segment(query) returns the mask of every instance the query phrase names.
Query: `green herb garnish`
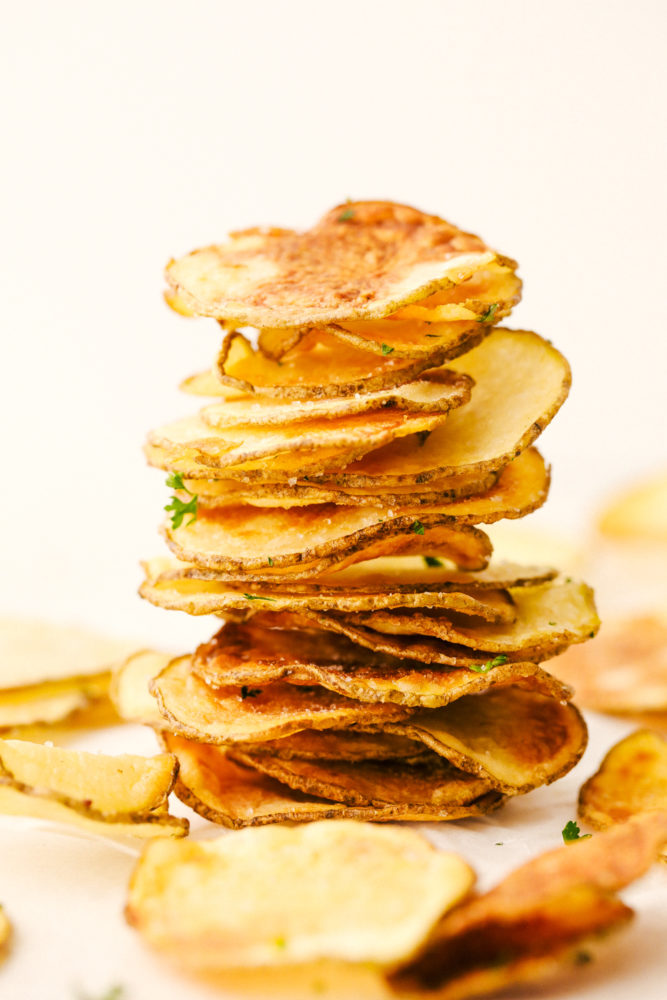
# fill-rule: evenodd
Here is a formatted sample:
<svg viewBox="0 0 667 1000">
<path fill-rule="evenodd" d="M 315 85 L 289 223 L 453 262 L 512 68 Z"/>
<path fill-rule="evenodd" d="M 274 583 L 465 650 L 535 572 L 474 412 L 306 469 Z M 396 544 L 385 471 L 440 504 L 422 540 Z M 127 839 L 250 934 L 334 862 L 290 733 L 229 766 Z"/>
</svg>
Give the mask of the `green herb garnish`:
<svg viewBox="0 0 667 1000">
<path fill-rule="evenodd" d="M 339 215 L 337 221 L 340 222 L 344 222 L 354 218 L 355 214 L 355 210 L 351 208 L 347 208 Z"/>
<path fill-rule="evenodd" d="M 496 302 L 491 304 L 485 312 L 478 316 L 476 321 L 480 323 L 486 323 L 490 322 L 493 318 L 500 304 Z"/>
<path fill-rule="evenodd" d="M 252 698 L 256 697 L 260 694 L 262 689 L 251 688 L 247 686 L 243 685 L 241 688 L 241 697 L 243 701 L 247 698 Z"/>
<path fill-rule="evenodd" d="M 568 844 L 583 839 L 591 838 L 591 834 L 581 834 L 579 825 L 573 820 L 567 822 L 562 831 L 562 836 L 564 843 Z"/>
<path fill-rule="evenodd" d="M 274 564 L 273 561 L 272 557 L 269 556 L 268 559 L 268 563 L 269 567 L 273 567 Z"/>
<path fill-rule="evenodd" d="M 182 501 L 177 496 L 173 495 L 169 504 L 164 507 L 164 511 L 171 512 L 170 517 L 173 530 L 180 527 L 186 515 L 191 515 L 190 519 L 187 524 L 189 526 L 197 519 L 198 509 L 198 495 L 192 494 L 190 490 L 185 486 L 182 474 L 178 473 L 172 473 L 167 477 L 166 484 L 169 488 L 187 493 L 192 498 L 188 501 Z"/>
<path fill-rule="evenodd" d="M 382 353 L 383 355 L 387 355 L 393 352 L 394 348 L 384 343 L 382 343 L 381 347 Z"/>
<path fill-rule="evenodd" d="M 412 532 L 418 535 L 424 535 L 425 531 L 425 526 L 419 521 L 417 520 L 413 522 L 410 528 Z"/>
<path fill-rule="evenodd" d="M 474 672 L 485 673 L 496 667 L 505 664 L 508 660 L 508 656 L 501 654 L 483 664 L 469 664 L 469 669 L 473 670 Z"/>
<path fill-rule="evenodd" d="M 551 626 L 556 626 L 557 624 L 557 622 L 555 621 L 550 621 L 547 623 Z"/>
<path fill-rule="evenodd" d="M 272 602 L 276 600 L 275 598 L 271 598 L 266 596 L 258 595 L 254 595 L 247 593 L 243 593 L 244 597 L 249 600 L 259 600 L 270 601 Z"/>
<path fill-rule="evenodd" d="M 578 966 L 586 965 L 593 961 L 593 957 L 591 953 L 587 951 L 581 950 L 576 953 L 574 957 L 574 964 Z"/>
<path fill-rule="evenodd" d="M 424 556 L 423 559 L 427 567 L 432 568 L 442 568 L 443 564 L 442 560 L 436 557 L 428 556 Z"/>
</svg>

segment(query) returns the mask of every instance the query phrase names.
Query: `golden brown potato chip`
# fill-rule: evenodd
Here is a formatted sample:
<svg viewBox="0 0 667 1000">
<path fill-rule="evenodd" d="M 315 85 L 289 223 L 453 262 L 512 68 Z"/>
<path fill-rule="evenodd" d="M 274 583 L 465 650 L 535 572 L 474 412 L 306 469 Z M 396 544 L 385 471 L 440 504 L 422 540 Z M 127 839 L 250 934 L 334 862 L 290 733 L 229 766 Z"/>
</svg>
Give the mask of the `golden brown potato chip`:
<svg viewBox="0 0 667 1000">
<path fill-rule="evenodd" d="M 476 381 L 470 403 L 450 413 L 445 423 L 430 434 L 419 448 L 409 437 L 374 451 L 341 471 L 314 476 L 315 481 L 350 488 L 370 486 L 392 488 L 399 484 L 422 483 L 448 476 L 500 469 L 529 446 L 549 423 L 567 397 L 571 380 L 570 368 L 564 357 L 550 344 L 532 332 L 497 328 L 477 347 L 449 366 L 455 370 L 466 372 Z"/>
<path fill-rule="evenodd" d="M 238 744 L 236 748 L 257 755 L 266 754 L 281 759 L 316 760 L 320 759 L 352 761 L 379 760 L 414 760 L 431 755 L 431 751 L 424 746 L 404 737 L 381 733 L 370 733 L 353 730 L 303 730 L 288 736 L 277 739 L 254 743 Z"/>
<path fill-rule="evenodd" d="M 178 767 L 177 759 L 169 753 L 150 758 L 126 755 L 112 757 L 17 740 L 0 740 L 0 813 L 31 816 L 74 825 L 102 834 L 147 836 L 164 835 L 183 836 L 189 824 L 168 814 L 167 800 L 174 783 Z"/>
<path fill-rule="evenodd" d="M 488 335 L 491 328 L 481 324 L 464 324 L 456 339 L 449 336 L 442 347 L 434 340 L 425 341 L 432 347 L 417 357 L 394 356 L 391 352 L 380 357 L 369 349 L 360 349 L 323 330 L 310 330 L 299 340 L 298 347 L 286 352 L 279 361 L 254 348 L 243 334 L 235 331 L 228 333 L 224 339 L 215 364 L 215 378 L 227 388 L 246 393 L 256 392 L 286 400 L 316 400 L 382 391 L 405 385 L 421 376 L 427 370 L 434 369 L 471 349 Z M 194 385 L 199 390 L 210 387 L 212 381 L 199 379 Z"/>
<path fill-rule="evenodd" d="M 283 229 L 251 229 L 231 234 L 227 243 L 201 249 L 167 265 L 166 280 L 186 309 L 198 315 L 213 316 L 227 323 L 265 328 L 297 327 L 356 319 L 379 319 L 432 294 L 456 288 L 493 264 L 513 271 L 515 263 L 494 253 L 477 237 L 463 232 L 448 222 L 410 207 L 389 202 L 354 202 L 331 209 L 313 228 L 301 233 Z"/>
<path fill-rule="evenodd" d="M 667 618 L 654 615 L 643 615 L 614 621 L 605 621 L 604 629 L 594 642 L 582 648 L 568 650 L 553 662 L 553 671 L 576 689 L 578 700 L 582 705 L 599 711 L 624 713 L 647 712 L 659 712 L 667 709 Z"/>
<path fill-rule="evenodd" d="M 490 784 L 482 779 L 458 770 L 443 758 L 432 754 L 412 762 L 397 760 L 346 761 L 321 759 L 284 758 L 235 747 L 227 751 L 229 759 L 260 771 L 296 790 L 351 805 L 370 805 L 374 806 L 395 805 L 404 806 L 419 802 L 434 809 L 444 806 L 468 804 L 491 790 Z"/>
<path fill-rule="evenodd" d="M 410 710 L 394 704 L 362 703 L 320 688 L 301 687 L 279 682 L 264 690 L 253 690 L 242 687 L 211 688 L 191 671 L 191 657 L 185 656 L 172 661 L 151 684 L 160 712 L 172 730 L 186 738 L 212 744 L 227 744 L 277 738 L 304 729 L 344 728 L 361 723 L 372 725 L 404 718 Z"/>
<path fill-rule="evenodd" d="M 293 629 L 277 630 L 252 622 L 241 625 L 227 623 L 212 640 L 198 648 L 192 659 L 192 670 L 212 687 L 245 685 L 247 690 L 255 691 L 276 681 L 285 680 L 292 684 L 322 687 L 361 701 L 394 703 L 414 707 L 440 707 L 464 695 L 480 693 L 494 686 L 512 684 L 528 677 L 537 677 L 542 681 L 548 677 L 534 663 L 508 663 L 483 671 L 429 667 L 420 663 L 375 653 L 358 646 L 339 635 Z M 568 690 L 550 679 L 546 690 L 559 698 Z"/>
<path fill-rule="evenodd" d="M 600 515 L 598 522 L 599 531 L 606 537 L 621 540 L 645 540 L 653 542 L 667 542 L 667 473 L 662 473 L 629 488 L 613 500 Z"/>
<path fill-rule="evenodd" d="M 138 928 L 150 944 L 175 956 L 178 961 L 198 971 L 309 962 L 325 958 L 386 964 L 412 955 L 440 916 L 467 895 L 475 878 L 471 868 L 456 855 L 437 851 L 419 834 L 397 827 L 376 827 L 347 820 L 338 823 L 318 822 L 308 826 L 267 828 L 202 842 L 184 841 L 175 852 L 164 842 L 145 849 L 131 879 L 126 914 L 129 922 Z"/>
<path fill-rule="evenodd" d="M 324 417 L 268 428 L 250 424 L 219 429 L 211 426 L 200 416 L 182 418 L 149 433 L 148 444 L 160 449 L 177 460 L 181 457 L 192 457 L 201 467 L 204 478 L 208 468 L 243 470 L 266 466 L 268 458 L 273 471 L 297 469 L 301 476 L 307 471 L 320 472 L 330 467 L 333 460 L 344 465 L 401 436 L 428 433 L 445 420 L 450 406 L 460 406 L 468 397 L 468 386 L 441 396 L 441 406 L 437 412 L 410 412 L 387 408 L 328 419 Z"/>
<path fill-rule="evenodd" d="M 339 568 L 383 555 L 438 552 L 463 569 L 479 570 L 486 566 L 491 550 L 488 538 L 480 529 L 458 522 L 448 514 L 446 505 L 441 511 L 414 512 L 388 511 L 384 519 L 374 507 L 344 507 L 333 505 L 320 505 L 284 510 L 280 508 L 261 509 L 240 505 L 212 511 L 201 511 L 194 522 L 185 522 L 175 529 L 166 523 L 164 530 L 167 542 L 178 558 L 201 567 L 227 572 L 241 579 L 251 572 L 279 576 L 307 569 L 308 575 L 315 575 L 335 566 Z"/>
<path fill-rule="evenodd" d="M 459 768 L 481 777 L 497 790 L 510 794 L 518 794 L 552 782 L 573 768 L 586 749 L 587 731 L 585 723 L 575 706 L 558 698 L 556 692 L 542 693 L 551 679 L 543 672 L 520 681 L 521 685 L 501 686 L 477 695 L 467 695 L 442 708 L 418 711 L 402 722 L 382 724 L 383 731 L 418 740 Z"/>
<path fill-rule="evenodd" d="M 401 413 L 440 413 L 469 401 L 472 381 L 462 373 L 454 373 L 445 368 L 427 373 L 420 379 L 409 383 L 399 388 L 352 396 L 302 401 L 291 400 L 285 401 L 250 394 L 204 407 L 200 414 L 205 423 L 224 432 L 225 428 L 237 426 L 284 426 L 296 423 L 338 419 L 372 411 L 388 409 Z"/>
<path fill-rule="evenodd" d="M 642 875 L 655 859 L 667 836 L 667 813 L 641 816 L 600 835 L 546 853 L 524 864 L 488 893 L 464 903 L 442 919 L 419 956 L 391 976 L 391 985 L 399 994 L 429 996 L 442 1000 L 463 1000 L 518 983 L 541 978 L 562 968 L 564 962 L 572 961 L 582 941 L 626 921 L 632 913 L 610 894 Z"/>
<path fill-rule="evenodd" d="M 497 808 L 504 801 L 498 793 L 491 792 L 466 805 L 441 805 L 436 808 L 417 802 L 399 806 L 348 806 L 293 790 L 268 776 L 236 764 L 228 758 L 223 748 L 191 741 L 164 731 L 161 737 L 165 746 L 178 757 L 180 765 L 175 791 L 179 798 L 196 812 L 211 821 L 233 828 L 284 822 L 310 822 L 322 819 L 358 818 L 380 822 L 397 820 L 404 821 L 445 821 L 480 815 Z"/>
<path fill-rule="evenodd" d="M 667 815 L 667 739 L 649 730 L 637 730 L 611 748 L 605 757 L 596 773 L 583 784 L 579 798 L 579 815 L 583 821 L 598 830 L 623 822 L 635 815 L 645 812 L 661 811 Z"/>
<path fill-rule="evenodd" d="M 569 644 L 583 642 L 595 634 L 600 625 L 591 588 L 584 584 L 570 580 L 545 584 L 534 588 L 522 588 L 511 592 L 517 616 L 513 622 L 494 623 L 464 616 L 454 609 L 394 609 L 355 613 L 345 617 L 348 622 L 384 633 L 401 636 L 428 636 L 491 653 L 524 654 L 527 650 L 543 659 L 553 655 Z"/>
</svg>

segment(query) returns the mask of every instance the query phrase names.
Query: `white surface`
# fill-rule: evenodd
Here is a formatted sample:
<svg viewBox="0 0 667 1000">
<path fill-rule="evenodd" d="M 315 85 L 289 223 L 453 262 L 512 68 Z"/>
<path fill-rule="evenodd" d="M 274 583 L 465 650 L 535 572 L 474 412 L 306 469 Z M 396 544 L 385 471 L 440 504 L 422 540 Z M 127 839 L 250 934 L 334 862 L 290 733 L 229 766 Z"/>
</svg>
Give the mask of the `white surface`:
<svg viewBox="0 0 667 1000">
<path fill-rule="evenodd" d="M 214 323 L 182 321 L 161 304 L 165 260 L 248 224 L 307 225 L 345 196 L 400 199 L 449 217 L 519 259 L 526 290 L 511 323 L 537 329 L 565 351 L 574 369 L 571 399 L 542 440 L 555 474 L 550 504 L 529 523 L 577 529 L 610 487 L 667 460 L 664 435 L 666 162 L 664 120 L 666 8 L 662 0 L 462 3 L 451 0 L 300 2 L 64 2 L 13 4 L 3 21 L 0 62 L 3 102 L 0 256 L 3 332 L 1 407 L 5 488 L 1 602 L 7 610 L 84 623 L 163 646 L 189 645 L 211 634 L 211 623 L 159 611 L 137 600 L 138 559 L 161 550 L 155 531 L 167 496 L 160 474 L 146 470 L 139 450 L 147 429 L 190 408 L 174 389 L 182 376 L 209 364 L 219 339 Z M 101 991 L 117 979 L 133 985 L 128 1000 L 177 995 L 184 1000 L 208 994 L 170 981 L 119 920 L 129 859 L 86 842 L 2 832 L 0 892 L 20 928 L 14 958 L 0 974 L 0 993 L 12 1000 L 71 997 L 73 983 Z M 484 867 L 496 857 L 486 843 L 511 814 L 525 821 L 501 856 L 508 867 L 557 838 L 573 807 L 575 785 L 591 766 L 515 805 L 475 835 L 447 833 Z M 617 997 L 639 988 L 650 999 L 667 971 L 663 950 L 656 947 L 655 898 L 650 893 L 640 921 L 617 951 Z M 608 979 L 585 969 L 577 996 L 612 996 Z M 529 814 L 544 802 L 544 827 Z"/>
</svg>

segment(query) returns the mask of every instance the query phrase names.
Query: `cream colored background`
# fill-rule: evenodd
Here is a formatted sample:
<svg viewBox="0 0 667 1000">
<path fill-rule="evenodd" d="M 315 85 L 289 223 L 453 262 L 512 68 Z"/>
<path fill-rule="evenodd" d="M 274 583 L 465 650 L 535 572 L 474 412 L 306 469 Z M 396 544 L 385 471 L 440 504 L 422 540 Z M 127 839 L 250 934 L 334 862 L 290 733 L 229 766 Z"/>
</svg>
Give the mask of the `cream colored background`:
<svg viewBox="0 0 667 1000">
<path fill-rule="evenodd" d="M 665 5 L 659 0 L 476 1 L 445 0 L 302 2 L 82 2 L 6 4 L 0 48 L 3 151 L 1 161 L 2 405 L 4 491 L 2 601 L 6 610 L 79 621 L 171 648 L 209 636 L 211 624 L 152 609 L 137 599 L 138 558 L 161 551 L 156 529 L 167 494 L 161 474 L 145 469 L 140 449 L 147 428 L 189 410 L 174 388 L 181 377 L 208 364 L 220 339 L 212 321 L 186 322 L 162 304 L 162 267 L 168 258 L 222 237 L 228 229 L 262 222 L 304 227 L 346 196 L 401 199 L 450 218 L 519 260 L 526 293 L 511 322 L 551 337 L 573 362 L 574 386 L 570 399 L 542 441 L 555 470 L 549 507 L 531 519 L 567 534 L 580 528 L 610 488 L 665 461 L 665 176 Z M 109 971 L 85 969 L 74 937 L 57 980 L 41 979 L 35 950 L 16 958 L 10 996 L 66 998 L 80 977 L 101 990 L 116 967 L 122 980 L 127 959 L 111 945 Z M 158 994 L 130 962 L 131 1000 L 145 1000 Z M 34 874 L 52 884 L 52 868 L 44 863 Z M 547 823 L 529 847 L 549 843 Z M 611 997 L 604 980 L 591 995 Z"/>
</svg>

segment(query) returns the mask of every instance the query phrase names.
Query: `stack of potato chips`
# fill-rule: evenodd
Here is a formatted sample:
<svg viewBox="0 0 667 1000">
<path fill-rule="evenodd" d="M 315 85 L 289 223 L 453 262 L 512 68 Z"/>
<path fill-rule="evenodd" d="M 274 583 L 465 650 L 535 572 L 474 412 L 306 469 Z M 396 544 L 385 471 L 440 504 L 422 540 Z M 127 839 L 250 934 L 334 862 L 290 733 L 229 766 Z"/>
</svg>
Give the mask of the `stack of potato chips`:
<svg viewBox="0 0 667 1000">
<path fill-rule="evenodd" d="M 145 449 L 150 463 L 168 472 L 173 493 L 163 534 L 175 558 L 148 562 L 141 595 L 161 607 L 225 618 L 220 631 L 192 655 L 170 661 L 153 653 L 135 656 L 117 682 L 121 712 L 154 725 L 181 765 L 176 791 L 193 809 L 230 826 L 344 816 L 390 819 L 444 820 L 479 814 L 567 772 L 584 752 L 587 729 L 566 688 L 539 664 L 597 631 L 598 621 L 590 589 L 545 567 L 490 563 L 491 541 L 479 525 L 529 514 L 546 500 L 550 473 L 533 443 L 566 398 L 571 378 L 567 360 L 536 333 L 496 327 L 521 296 L 515 263 L 440 218 L 388 202 L 350 202 L 336 208 L 309 231 L 250 229 L 168 265 L 169 302 L 178 312 L 215 317 L 226 332 L 214 369 L 185 380 L 184 391 L 210 399 L 197 415 L 152 431 Z"/>
</svg>

